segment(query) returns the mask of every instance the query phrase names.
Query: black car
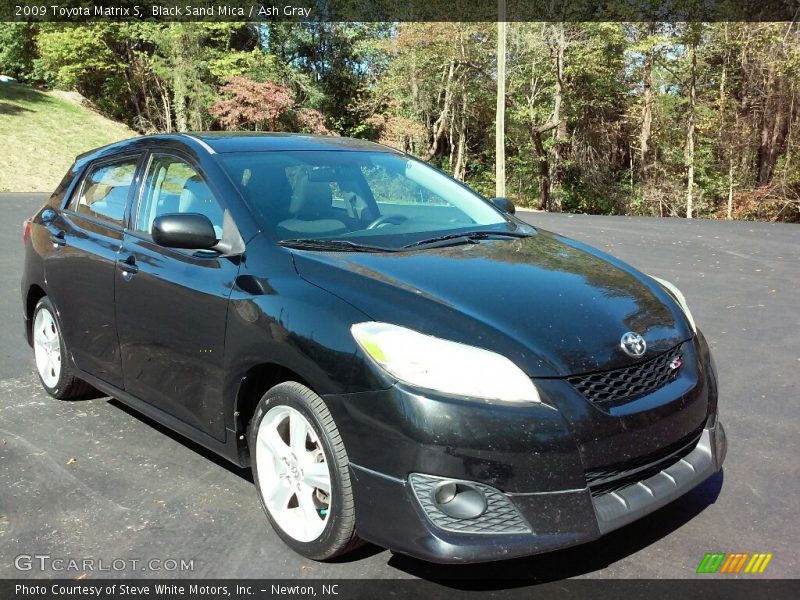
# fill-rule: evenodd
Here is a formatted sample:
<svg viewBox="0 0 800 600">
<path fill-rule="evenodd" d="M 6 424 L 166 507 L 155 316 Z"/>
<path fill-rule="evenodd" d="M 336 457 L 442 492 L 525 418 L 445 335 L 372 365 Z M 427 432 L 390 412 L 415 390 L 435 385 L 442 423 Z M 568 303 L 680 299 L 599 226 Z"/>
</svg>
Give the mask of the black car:
<svg viewBox="0 0 800 600">
<path fill-rule="evenodd" d="M 95 387 L 240 465 L 251 465 L 258 494 L 274 530 L 297 552 L 314 559 L 334 558 L 366 540 L 399 552 L 438 562 L 484 561 L 542 552 L 586 542 L 644 516 L 693 488 L 720 468 L 726 452 L 725 432 L 717 418 L 717 373 L 707 345 L 678 289 L 585 245 L 523 223 L 505 199 L 487 200 L 428 165 L 384 146 L 350 139 L 298 135 L 205 133 L 147 136 L 117 143 L 80 156 L 45 206 L 26 225 L 22 291 L 26 332 L 44 388 L 55 398 L 71 398 Z"/>
</svg>

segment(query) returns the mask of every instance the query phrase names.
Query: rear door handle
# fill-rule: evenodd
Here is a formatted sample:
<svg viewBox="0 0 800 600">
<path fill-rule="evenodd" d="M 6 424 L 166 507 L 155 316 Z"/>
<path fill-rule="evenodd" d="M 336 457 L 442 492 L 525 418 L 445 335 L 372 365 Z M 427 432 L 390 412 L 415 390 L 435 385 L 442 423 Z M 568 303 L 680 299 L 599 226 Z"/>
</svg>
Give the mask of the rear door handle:
<svg viewBox="0 0 800 600">
<path fill-rule="evenodd" d="M 51 234 L 51 239 L 54 248 L 62 247 L 66 245 L 65 230 L 60 230 Z"/>
<path fill-rule="evenodd" d="M 132 255 L 124 259 L 120 259 L 116 262 L 122 271 L 123 276 L 131 276 L 139 271 L 138 267 L 135 263 L 135 257 Z"/>
</svg>

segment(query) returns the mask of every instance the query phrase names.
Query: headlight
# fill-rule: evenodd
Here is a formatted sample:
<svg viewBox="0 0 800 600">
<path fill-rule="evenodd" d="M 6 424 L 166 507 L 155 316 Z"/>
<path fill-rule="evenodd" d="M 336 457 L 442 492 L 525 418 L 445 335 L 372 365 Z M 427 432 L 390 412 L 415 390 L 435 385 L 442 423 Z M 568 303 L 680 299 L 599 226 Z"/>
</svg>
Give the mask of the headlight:
<svg viewBox="0 0 800 600">
<path fill-rule="evenodd" d="M 396 379 L 417 387 L 465 397 L 514 402 L 540 402 L 538 391 L 533 383 L 522 370 L 505 357 L 493 352 L 459 343 L 430 336 L 400 326 L 377 322 L 357 323 L 351 327 L 352 335 L 363 350 L 383 369 Z"/>
<path fill-rule="evenodd" d="M 661 285 L 671 294 L 681 307 L 690 325 L 693 332 L 697 333 L 696 325 L 686 300 L 683 294 L 675 285 L 668 281 L 653 276 L 649 276 Z"/>
</svg>

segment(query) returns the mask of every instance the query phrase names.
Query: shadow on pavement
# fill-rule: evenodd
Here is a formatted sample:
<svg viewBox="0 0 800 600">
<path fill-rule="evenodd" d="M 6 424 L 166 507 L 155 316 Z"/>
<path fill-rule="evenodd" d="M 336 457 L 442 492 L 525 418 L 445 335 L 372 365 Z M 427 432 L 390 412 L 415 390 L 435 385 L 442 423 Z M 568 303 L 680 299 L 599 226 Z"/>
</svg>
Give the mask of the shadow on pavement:
<svg viewBox="0 0 800 600">
<path fill-rule="evenodd" d="M 115 398 L 110 398 L 95 390 L 85 396 L 72 401 L 87 400 L 106 397 L 109 404 L 156 430 L 160 433 L 167 436 L 219 466 L 253 484 L 252 469 L 239 467 L 211 451 L 152 419 L 129 407 Z M 335 563 L 353 563 L 386 551 L 386 549 L 365 542 L 364 545 L 343 556 L 334 559 L 328 562 Z"/>
<path fill-rule="evenodd" d="M 156 430 L 163 435 L 167 436 L 210 461 L 236 475 L 252 483 L 253 479 L 250 469 L 237 466 L 233 463 L 169 428 L 129 407 L 120 401 L 114 398 L 108 398 L 108 403 Z"/>
</svg>

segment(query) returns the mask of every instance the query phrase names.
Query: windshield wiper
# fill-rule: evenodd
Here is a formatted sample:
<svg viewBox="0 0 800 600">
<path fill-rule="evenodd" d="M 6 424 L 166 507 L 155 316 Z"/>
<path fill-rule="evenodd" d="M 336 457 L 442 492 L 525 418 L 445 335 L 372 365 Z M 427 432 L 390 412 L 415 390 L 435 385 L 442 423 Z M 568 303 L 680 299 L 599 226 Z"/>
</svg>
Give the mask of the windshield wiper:
<svg viewBox="0 0 800 600">
<path fill-rule="evenodd" d="M 512 231 L 479 230 L 472 231 L 453 233 L 422 240 L 403 246 L 403 248 L 408 248 L 432 245 L 438 245 L 445 242 L 466 243 L 476 243 L 481 240 L 494 236 L 518 238 L 524 238 L 532 236 L 532 232 Z"/>
<path fill-rule="evenodd" d="M 349 240 L 303 239 L 296 239 L 292 240 L 283 240 L 277 243 L 283 246 L 291 248 L 311 250 L 331 250 L 349 252 L 394 252 L 395 250 L 388 248 L 357 243 Z"/>
</svg>

